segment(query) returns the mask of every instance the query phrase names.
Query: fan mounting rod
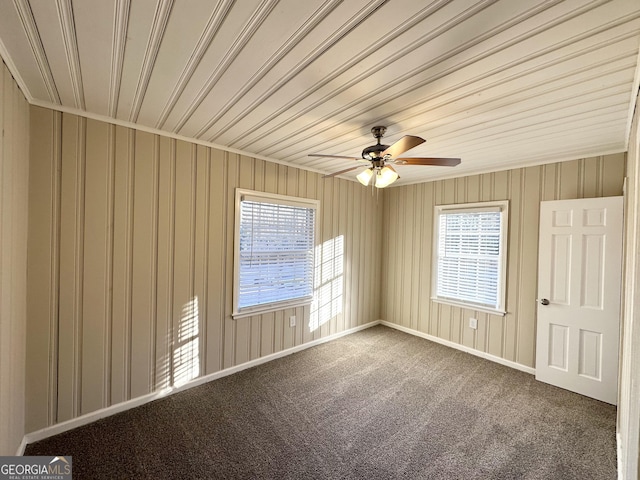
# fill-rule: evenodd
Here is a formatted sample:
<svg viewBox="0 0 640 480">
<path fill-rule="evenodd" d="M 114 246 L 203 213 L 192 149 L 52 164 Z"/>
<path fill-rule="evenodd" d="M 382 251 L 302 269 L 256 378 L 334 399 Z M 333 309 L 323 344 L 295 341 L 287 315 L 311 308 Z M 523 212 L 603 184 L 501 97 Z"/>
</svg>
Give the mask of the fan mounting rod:
<svg viewBox="0 0 640 480">
<path fill-rule="evenodd" d="M 377 140 L 377 144 L 366 148 L 363 150 L 361 155 L 363 159 L 370 161 L 382 161 L 383 159 L 381 153 L 385 151 L 389 146 L 381 144 L 380 140 L 384 135 L 386 131 L 386 126 L 374 126 L 370 131 Z"/>
</svg>

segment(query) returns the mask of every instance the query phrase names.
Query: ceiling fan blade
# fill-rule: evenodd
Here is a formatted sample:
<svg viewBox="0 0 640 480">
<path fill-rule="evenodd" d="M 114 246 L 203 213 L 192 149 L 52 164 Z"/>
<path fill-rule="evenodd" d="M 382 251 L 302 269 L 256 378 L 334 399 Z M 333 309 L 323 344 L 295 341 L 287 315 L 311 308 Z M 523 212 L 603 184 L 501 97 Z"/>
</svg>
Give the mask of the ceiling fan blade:
<svg viewBox="0 0 640 480">
<path fill-rule="evenodd" d="M 307 156 L 314 157 L 337 158 L 343 159 L 356 160 L 362 160 L 362 158 L 358 158 L 351 156 L 330 155 L 328 154 L 310 154 Z"/>
<path fill-rule="evenodd" d="M 406 135 L 382 152 L 381 156 L 389 155 L 393 158 L 425 142 L 425 140 L 420 137 L 408 135 Z"/>
<path fill-rule="evenodd" d="M 398 165 L 416 165 L 439 166 L 455 166 L 461 163 L 461 159 L 457 158 L 399 158 L 392 162 Z"/>
<path fill-rule="evenodd" d="M 322 176 L 321 178 L 328 178 L 332 177 L 351 171 L 356 169 L 361 168 L 360 164 L 359 166 L 352 167 L 336 172 Z"/>
</svg>

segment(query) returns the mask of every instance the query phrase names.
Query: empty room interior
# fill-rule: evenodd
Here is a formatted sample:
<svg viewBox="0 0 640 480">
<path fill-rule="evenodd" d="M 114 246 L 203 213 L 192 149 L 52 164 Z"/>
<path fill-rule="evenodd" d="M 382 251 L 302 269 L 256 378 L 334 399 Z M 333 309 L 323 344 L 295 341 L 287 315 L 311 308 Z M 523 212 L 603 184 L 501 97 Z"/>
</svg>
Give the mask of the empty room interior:
<svg viewBox="0 0 640 480">
<path fill-rule="evenodd" d="M 603 479 L 638 480 L 640 465 L 640 1 L 631 0 L 0 0 L 0 455 L 68 457 L 75 478 L 264 478 Z"/>
</svg>

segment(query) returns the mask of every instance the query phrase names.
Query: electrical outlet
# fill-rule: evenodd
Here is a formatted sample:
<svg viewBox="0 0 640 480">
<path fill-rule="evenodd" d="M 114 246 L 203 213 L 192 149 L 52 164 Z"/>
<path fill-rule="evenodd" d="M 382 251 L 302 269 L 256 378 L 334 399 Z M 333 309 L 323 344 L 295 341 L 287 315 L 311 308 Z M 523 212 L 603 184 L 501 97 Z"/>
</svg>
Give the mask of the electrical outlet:
<svg viewBox="0 0 640 480">
<path fill-rule="evenodd" d="M 469 318 L 469 327 L 473 329 L 477 329 L 477 319 L 475 318 Z"/>
<path fill-rule="evenodd" d="M 289 323 L 290 327 L 295 327 L 296 325 L 296 316 L 294 315 L 289 317 Z"/>
</svg>

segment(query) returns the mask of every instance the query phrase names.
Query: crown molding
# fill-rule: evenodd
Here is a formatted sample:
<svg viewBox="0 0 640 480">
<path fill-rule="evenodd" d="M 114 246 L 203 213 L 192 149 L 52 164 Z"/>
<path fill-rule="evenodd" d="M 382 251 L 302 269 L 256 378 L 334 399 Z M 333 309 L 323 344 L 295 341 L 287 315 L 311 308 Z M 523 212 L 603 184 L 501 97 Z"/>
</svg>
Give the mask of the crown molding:
<svg viewBox="0 0 640 480">
<path fill-rule="evenodd" d="M 34 106 L 40 107 L 71 114 L 86 118 L 132 129 L 187 142 L 193 144 L 201 145 L 235 154 L 265 161 L 301 170 L 308 171 L 324 175 L 328 172 L 307 166 L 297 165 L 255 153 L 229 147 L 211 142 L 200 140 L 132 122 L 113 118 L 106 116 L 59 105 L 46 102 L 36 99 L 32 99 L 28 102 Z M 350 178 L 345 179 L 356 182 Z"/>
</svg>

